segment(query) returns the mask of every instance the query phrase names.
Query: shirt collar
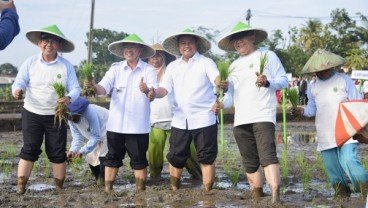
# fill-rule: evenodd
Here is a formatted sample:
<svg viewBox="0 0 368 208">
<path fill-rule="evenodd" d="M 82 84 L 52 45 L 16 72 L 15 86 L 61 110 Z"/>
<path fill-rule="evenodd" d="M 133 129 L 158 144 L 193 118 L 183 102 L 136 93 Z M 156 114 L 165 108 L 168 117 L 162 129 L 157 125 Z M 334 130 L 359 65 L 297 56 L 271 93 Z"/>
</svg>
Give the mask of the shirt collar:
<svg viewBox="0 0 368 208">
<path fill-rule="evenodd" d="M 196 53 L 190 58 L 188 62 L 190 62 L 195 61 L 200 59 L 200 55 L 197 50 Z M 184 62 L 183 58 L 181 55 L 180 60 L 182 62 Z"/>
<path fill-rule="evenodd" d="M 40 61 L 45 64 L 53 64 L 59 61 L 59 57 L 58 54 L 54 60 L 50 62 L 46 62 L 43 58 L 42 56 L 42 52 L 40 53 L 39 53 L 38 57 L 39 61 Z"/>
</svg>

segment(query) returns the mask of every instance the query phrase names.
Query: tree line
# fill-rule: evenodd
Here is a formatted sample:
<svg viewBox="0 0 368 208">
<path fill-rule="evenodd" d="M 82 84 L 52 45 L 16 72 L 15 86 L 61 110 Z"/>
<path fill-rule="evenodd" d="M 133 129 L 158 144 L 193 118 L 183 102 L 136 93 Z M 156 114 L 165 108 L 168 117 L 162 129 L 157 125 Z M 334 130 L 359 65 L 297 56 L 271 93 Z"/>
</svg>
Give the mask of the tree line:
<svg viewBox="0 0 368 208">
<path fill-rule="evenodd" d="M 349 68 L 349 70 L 368 70 L 368 21 L 367 16 L 360 13 L 356 14 L 359 16 L 361 25 L 357 24 L 357 21 L 352 18 L 345 9 L 335 9 L 330 13 L 331 21 L 325 25 L 319 19 L 309 19 L 300 27 L 291 27 L 286 35 L 280 30 L 276 30 L 269 34 L 269 38 L 258 47 L 266 47 L 275 52 L 280 59 L 287 73 L 291 73 L 294 75 L 300 75 L 302 68 L 314 51 L 320 47 L 346 58 L 347 62 L 345 67 Z M 93 50 L 92 59 L 92 68 L 94 78 L 97 82 L 102 78 L 113 62 L 121 61 L 121 58 L 111 54 L 107 49 L 108 45 L 113 42 L 127 37 L 129 33 L 113 31 L 105 28 L 100 29 L 93 29 L 92 50 Z M 227 61 L 231 62 L 239 56 L 235 53 L 228 52 L 222 55 L 216 54 L 212 50 L 203 55 L 212 58 L 215 62 L 222 61 Z M 216 38 L 221 31 L 203 27 L 191 28 L 196 32 L 207 37 L 216 46 Z M 17 68 L 7 63 L 0 65 L 0 74 L 16 74 Z M 87 60 L 83 60 L 76 68 L 78 75 Z M 89 33 L 87 33 L 85 44 L 88 48 L 88 41 Z"/>
</svg>

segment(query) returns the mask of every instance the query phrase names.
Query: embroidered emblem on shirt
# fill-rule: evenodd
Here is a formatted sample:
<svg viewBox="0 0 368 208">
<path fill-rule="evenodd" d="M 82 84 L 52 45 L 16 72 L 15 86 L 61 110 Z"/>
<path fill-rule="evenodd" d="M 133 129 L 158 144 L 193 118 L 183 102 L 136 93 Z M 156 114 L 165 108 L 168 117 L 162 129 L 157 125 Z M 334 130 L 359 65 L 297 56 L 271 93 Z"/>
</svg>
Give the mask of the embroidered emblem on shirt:
<svg viewBox="0 0 368 208">
<path fill-rule="evenodd" d="M 57 78 L 60 79 L 61 79 L 61 74 L 57 74 Z"/>
<path fill-rule="evenodd" d="M 338 90 L 337 87 L 334 87 L 333 90 L 335 92 L 339 91 Z"/>
<path fill-rule="evenodd" d="M 249 68 L 253 68 L 253 64 L 251 64 L 250 63 Z"/>
</svg>

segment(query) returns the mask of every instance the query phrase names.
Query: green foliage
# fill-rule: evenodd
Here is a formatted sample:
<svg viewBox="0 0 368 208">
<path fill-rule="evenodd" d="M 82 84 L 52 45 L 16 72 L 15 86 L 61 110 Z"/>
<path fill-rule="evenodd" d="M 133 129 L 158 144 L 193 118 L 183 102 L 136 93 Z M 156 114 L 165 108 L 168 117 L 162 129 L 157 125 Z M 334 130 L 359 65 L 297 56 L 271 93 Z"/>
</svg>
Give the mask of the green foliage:
<svg viewBox="0 0 368 208">
<path fill-rule="evenodd" d="M 10 63 L 3 63 L 5 64 L 1 64 L 0 67 L 0 75 L 16 75 L 18 71 L 17 68 L 18 67 L 16 67 Z"/>
<path fill-rule="evenodd" d="M 303 152 L 301 152 L 296 155 L 296 162 L 298 163 L 300 172 L 302 176 L 302 178 L 301 180 L 304 192 L 305 192 L 309 189 L 312 176 L 312 172 L 315 168 L 315 164 L 311 164 L 310 161 L 306 160 Z"/>
<path fill-rule="evenodd" d="M 289 163 L 288 152 L 287 145 L 284 145 L 284 147 L 282 153 L 281 160 L 280 164 L 281 162 L 281 168 L 280 166 L 281 172 L 281 176 L 282 180 L 286 180 L 286 179 L 289 175 Z"/>
<path fill-rule="evenodd" d="M 93 71 L 92 68 L 92 64 L 90 63 L 85 63 L 82 68 L 82 78 L 85 80 L 92 81 L 92 77 L 93 79 L 92 75 Z"/>
<path fill-rule="evenodd" d="M 260 61 L 260 68 L 259 75 L 262 75 L 266 65 L 267 61 L 267 53 L 266 51 L 263 55 L 261 52 Z"/>
<path fill-rule="evenodd" d="M 288 100 L 289 100 L 292 105 L 293 109 L 297 109 L 298 101 L 299 98 L 298 91 L 296 88 L 287 88 L 286 91 L 286 96 Z"/>
</svg>

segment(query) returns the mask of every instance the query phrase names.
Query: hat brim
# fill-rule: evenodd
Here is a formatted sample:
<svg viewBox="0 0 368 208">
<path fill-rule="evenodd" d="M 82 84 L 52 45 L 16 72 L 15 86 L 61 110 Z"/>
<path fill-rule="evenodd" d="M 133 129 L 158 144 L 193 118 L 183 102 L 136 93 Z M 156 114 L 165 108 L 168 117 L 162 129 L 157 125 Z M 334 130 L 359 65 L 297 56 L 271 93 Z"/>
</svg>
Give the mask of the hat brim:
<svg viewBox="0 0 368 208">
<path fill-rule="evenodd" d="M 154 55 L 155 54 L 155 50 L 150 46 L 141 42 L 128 40 L 119 40 L 121 41 L 116 41 L 108 45 L 108 50 L 116 56 L 124 58 L 123 53 L 123 46 L 128 43 L 134 43 L 143 46 L 142 54 L 140 56 L 141 59 L 146 59 Z"/>
<path fill-rule="evenodd" d="M 268 34 L 265 30 L 258 28 L 248 28 L 240 30 L 231 32 L 223 37 L 222 37 L 218 43 L 218 47 L 223 50 L 228 51 L 236 51 L 232 42 L 230 39 L 231 39 L 232 35 L 242 32 L 247 31 L 254 31 L 255 33 L 255 40 L 254 44 L 256 45 L 260 43 L 265 40 L 268 36 Z"/>
<path fill-rule="evenodd" d="M 184 35 L 188 35 L 195 36 L 197 39 L 197 51 L 202 54 L 207 52 L 211 47 L 211 43 L 207 39 L 202 36 L 192 32 L 182 32 L 167 37 L 163 42 L 163 47 L 170 53 L 175 55 L 180 56 L 181 54 L 177 45 L 177 40 L 178 36 Z"/>
<path fill-rule="evenodd" d="M 27 39 L 36 45 L 38 45 L 38 44 L 41 39 L 41 33 L 44 33 L 56 36 L 60 38 L 61 40 L 61 46 L 59 50 L 58 51 L 62 53 L 66 53 L 71 52 L 73 51 L 75 47 L 73 43 L 65 37 L 61 36 L 58 34 L 43 30 L 31 30 L 26 33 L 26 35 Z"/>
<path fill-rule="evenodd" d="M 340 56 L 327 51 L 321 49 L 317 49 L 317 51 L 312 55 L 304 66 L 301 72 L 304 74 L 314 73 L 318 72 L 337 67 L 342 65 L 346 62 L 345 59 Z"/>
</svg>

